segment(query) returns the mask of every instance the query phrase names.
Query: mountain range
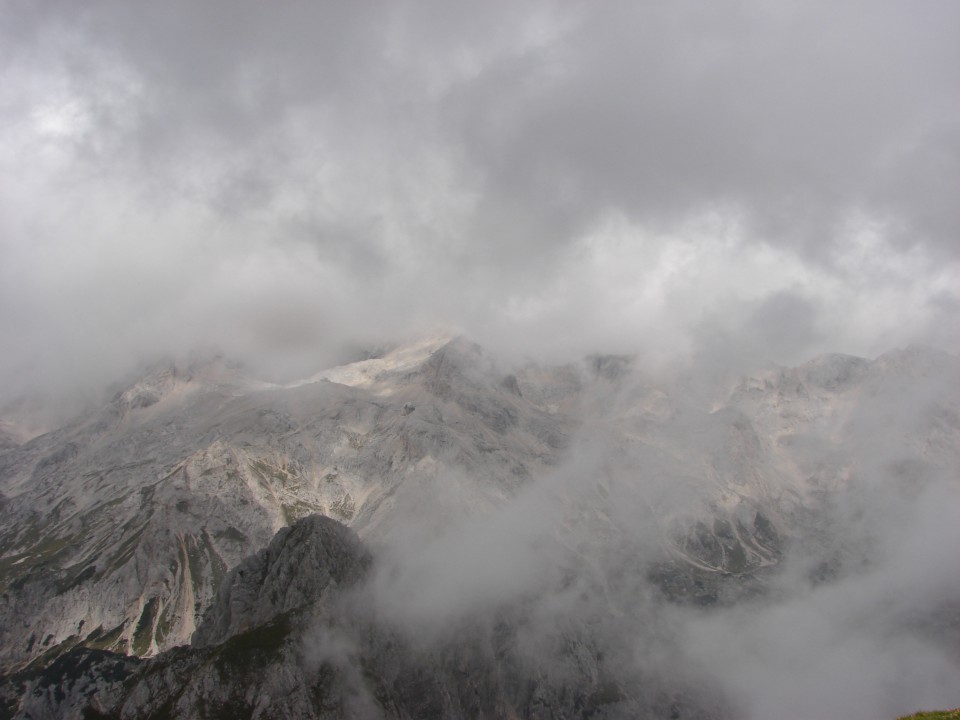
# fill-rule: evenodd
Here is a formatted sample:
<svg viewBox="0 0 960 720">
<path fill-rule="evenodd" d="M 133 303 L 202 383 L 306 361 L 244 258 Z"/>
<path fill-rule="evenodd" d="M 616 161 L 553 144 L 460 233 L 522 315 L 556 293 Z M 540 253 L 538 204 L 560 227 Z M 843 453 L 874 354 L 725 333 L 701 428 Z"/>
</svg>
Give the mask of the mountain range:
<svg viewBox="0 0 960 720">
<path fill-rule="evenodd" d="M 506 364 L 465 338 L 443 336 L 392 347 L 290 384 L 264 383 L 222 357 L 159 363 L 74 419 L 37 436 L 13 415 L 0 426 L 0 658 L 2 713 L 12 717 L 324 717 L 453 718 L 466 717 L 745 717 L 738 698 L 676 640 L 693 619 L 792 597 L 796 588 L 837 588 L 887 568 L 887 559 L 912 541 L 907 521 L 938 492 L 949 507 L 960 487 L 960 358 L 929 348 L 911 347 L 870 359 L 827 354 L 796 367 L 771 366 L 731 381 L 707 380 L 693 368 L 654 373 L 630 356 L 597 356 L 567 365 Z M 909 628 L 960 667 L 960 609 L 947 593 L 929 593 L 904 605 Z M 949 584 L 960 579 L 960 565 L 939 567 Z"/>
</svg>

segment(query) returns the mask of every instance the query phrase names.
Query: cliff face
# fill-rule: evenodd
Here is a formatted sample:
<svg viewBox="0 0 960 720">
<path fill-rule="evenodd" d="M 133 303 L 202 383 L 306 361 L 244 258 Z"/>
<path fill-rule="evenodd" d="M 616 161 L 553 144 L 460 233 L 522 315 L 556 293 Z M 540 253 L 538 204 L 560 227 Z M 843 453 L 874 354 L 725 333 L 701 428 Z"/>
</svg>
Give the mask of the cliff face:
<svg viewBox="0 0 960 720">
<path fill-rule="evenodd" d="M 314 604 L 326 605 L 327 596 L 337 593 L 339 588 L 351 586 L 363 576 L 371 561 L 370 556 L 357 537 L 344 526 L 328 517 L 316 515 L 299 520 L 294 526 L 281 529 L 266 548 L 242 562 L 226 577 L 214 602 L 191 639 L 193 647 L 212 647 L 281 616 Z"/>
</svg>

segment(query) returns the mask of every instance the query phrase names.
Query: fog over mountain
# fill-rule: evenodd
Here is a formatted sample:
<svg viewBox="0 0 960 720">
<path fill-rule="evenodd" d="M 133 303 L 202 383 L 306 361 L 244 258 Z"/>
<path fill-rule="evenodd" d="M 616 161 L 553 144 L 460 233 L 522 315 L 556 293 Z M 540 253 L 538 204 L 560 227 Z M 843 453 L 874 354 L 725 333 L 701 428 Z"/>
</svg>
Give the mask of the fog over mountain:
<svg viewBox="0 0 960 720">
<path fill-rule="evenodd" d="M 8 1 L 0 4 L 0 593 L 0 717 L 222 717 L 871 719 L 960 704 L 960 205 L 960 5 L 938 0 L 643 2 L 372 0 L 366 2 Z"/>
<path fill-rule="evenodd" d="M 55 430 L 0 453 L 0 494 L 4 507 L 0 565 L 0 708 L 15 717 L 79 716 L 88 705 L 105 717 L 339 717 L 704 717 L 709 718 L 894 717 L 917 708 L 960 704 L 960 563 L 955 552 L 960 493 L 960 358 L 919 345 L 870 358 L 822 355 L 794 368 L 771 367 L 729 383 L 684 375 L 665 379 L 626 356 L 592 356 L 574 364 L 510 366 L 467 339 L 439 336 L 403 346 L 283 386 L 255 380 L 221 359 L 156 367 L 103 405 Z"/>
<path fill-rule="evenodd" d="M 340 348 L 443 328 L 461 331 L 486 347 L 519 355 L 566 361 L 593 352 L 637 352 L 660 364 L 695 355 L 743 368 L 764 360 L 795 364 L 824 351 L 872 356 L 915 341 L 958 351 L 958 122 L 959 10 L 951 3 L 928 1 L 650 3 L 283 2 L 127 3 L 11 0 L 0 7 L 0 333 L 5 397 L 24 387 L 92 392 L 141 363 L 211 345 L 286 380 L 342 359 Z"/>
</svg>

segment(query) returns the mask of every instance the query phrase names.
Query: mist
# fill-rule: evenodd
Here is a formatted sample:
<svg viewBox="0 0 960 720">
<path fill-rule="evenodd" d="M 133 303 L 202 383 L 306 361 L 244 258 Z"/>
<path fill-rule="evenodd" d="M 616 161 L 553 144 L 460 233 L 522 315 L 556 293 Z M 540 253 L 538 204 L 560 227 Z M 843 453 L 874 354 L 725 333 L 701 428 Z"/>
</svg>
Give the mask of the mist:
<svg viewBox="0 0 960 720">
<path fill-rule="evenodd" d="M 958 182 L 957 10 L 947 3 L 747 3 L 589 6 L 570 2 L 496 3 L 286 3 L 270 12 L 256 3 L 43 3 L 13 2 L 0 9 L 0 176 L 0 325 L 2 394 L 90 392 L 156 357 L 214 347 L 273 379 L 304 377 L 331 363 L 344 349 L 446 328 L 513 356 L 565 360 L 595 352 L 635 352 L 664 365 L 697 357 L 745 368 L 759 360 L 792 364 L 827 350 L 870 356 L 915 341 L 957 351 L 958 217 L 952 191 Z"/>
<path fill-rule="evenodd" d="M 836 357 L 806 365 L 802 376 L 819 403 L 831 403 L 822 418 L 771 447 L 760 419 L 713 407 L 683 384 L 661 389 L 671 396 L 672 412 L 651 425 L 649 375 L 635 367 L 617 379 L 615 396 L 631 400 L 610 404 L 610 386 L 598 383 L 580 409 L 586 421 L 555 471 L 526 483 L 516 495 L 495 503 L 482 500 L 468 481 L 443 475 L 412 491 L 400 490 L 390 527 L 369 538 L 377 558 L 373 577 L 354 597 L 357 606 L 425 652 L 451 646 L 470 647 L 479 635 L 501 649 L 506 626 L 515 633 L 512 659 L 529 676 L 563 685 L 606 678 L 624 690 L 622 716 L 641 711 L 659 717 L 665 702 L 677 712 L 717 718 L 896 717 L 922 709 L 954 707 L 960 702 L 960 561 L 957 557 L 960 461 L 956 448 L 957 358 L 926 351 L 894 353 L 872 362 Z M 727 518 L 741 537 L 759 512 L 782 532 L 782 553 L 760 561 L 750 570 L 708 571 L 688 541 L 709 518 Z M 681 593 L 673 591 L 686 572 L 692 580 Z M 697 593 L 699 583 L 709 583 L 716 592 Z M 631 406 L 637 414 L 633 423 L 621 414 Z M 764 479 L 746 481 L 751 470 Z M 623 442 L 639 432 L 643 441 Z"/>
</svg>

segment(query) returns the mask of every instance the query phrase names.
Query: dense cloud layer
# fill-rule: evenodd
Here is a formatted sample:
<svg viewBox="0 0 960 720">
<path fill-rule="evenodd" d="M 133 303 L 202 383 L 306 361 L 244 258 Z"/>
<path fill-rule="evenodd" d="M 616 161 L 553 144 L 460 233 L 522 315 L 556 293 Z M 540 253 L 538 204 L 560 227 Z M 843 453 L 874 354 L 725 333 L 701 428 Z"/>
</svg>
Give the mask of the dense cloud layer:
<svg viewBox="0 0 960 720">
<path fill-rule="evenodd" d="M 470 503 L 458 478 L 444 476 L 393 509 L 395 530 L 380 547 L 371 592 L 377 614 L 423 645 L 472 637 L 477 628 L 517 621 L 520 653 L 540 683 L 566 672 L 605 675 L 630 695 L 653 695 L 656 688 L 680 687 L 682 696 L 717 712 L 678 713 L 680 717 L 742 718 L 746 720 L 841 717 L 871 720 L 960 705 L 960 524 L 960 470 L 956 430 L 960 389 L 955 358 L 921 352 L 896 354 L 868 366 L 848 357 L 807 367 L 802 401 L 790 396 L 790 383 L 742 394 L 740 408 L 708 412 L 687 395 L 689 385 L 665 389 L 671 408 L 658 422 L 647 415 L 630 426 L 625 407 L 603 394 L 595 405 L 584 403 L 585 426 L 560 467 L 527 483 L 514 499 L 493 510 L 473 504 L 473 515 L 453 512 Z M 711 601 L 667 599 L 650 563 L 665 562 L 672 517 L 710 518 L 725 505 L 750 525 L 756 506 L 780 521 L 785 532 L 784 556 L 752 575 L 704 574 L 698 580 L 726 587 Z M 746 414 L 751 397 L 779 394 L 786 430 L 778 434 L 756 414 Z M 737 431 L 755 422 L 754 442 L 737 443 Z M 732 504 L 728 493 L 735 487 L 757 502 Z M 633 395 L 629 385 L 619 385 L 617 398 Z M 779 463 L 771 467 L 763 457 L 773 452 Z M 675 562 L 668 573 L 683 572 L 684 562 Z M 618 422 L 624 434 L 609 431 Z"/>
<path fill-rule="evenodd" d="M 826 349 L 869 355 L 915 340 L 958 350 L 960 99 L 956 90 L 960 7 L 945 2 L 723 3 L 302 2 L 34 3 L 14 0 L 0 10 L 0 371 L 4 397 L 35 386 L 95 385 L 156 354 L 218 347 L 279 376 L 305 373 L 334 360 L 341 347 L 444 325 L 519 355 L 638 351 L 655 361 L 691 355 L 735 364 L 745 358 L 790 362 Z"/>
</svg>

